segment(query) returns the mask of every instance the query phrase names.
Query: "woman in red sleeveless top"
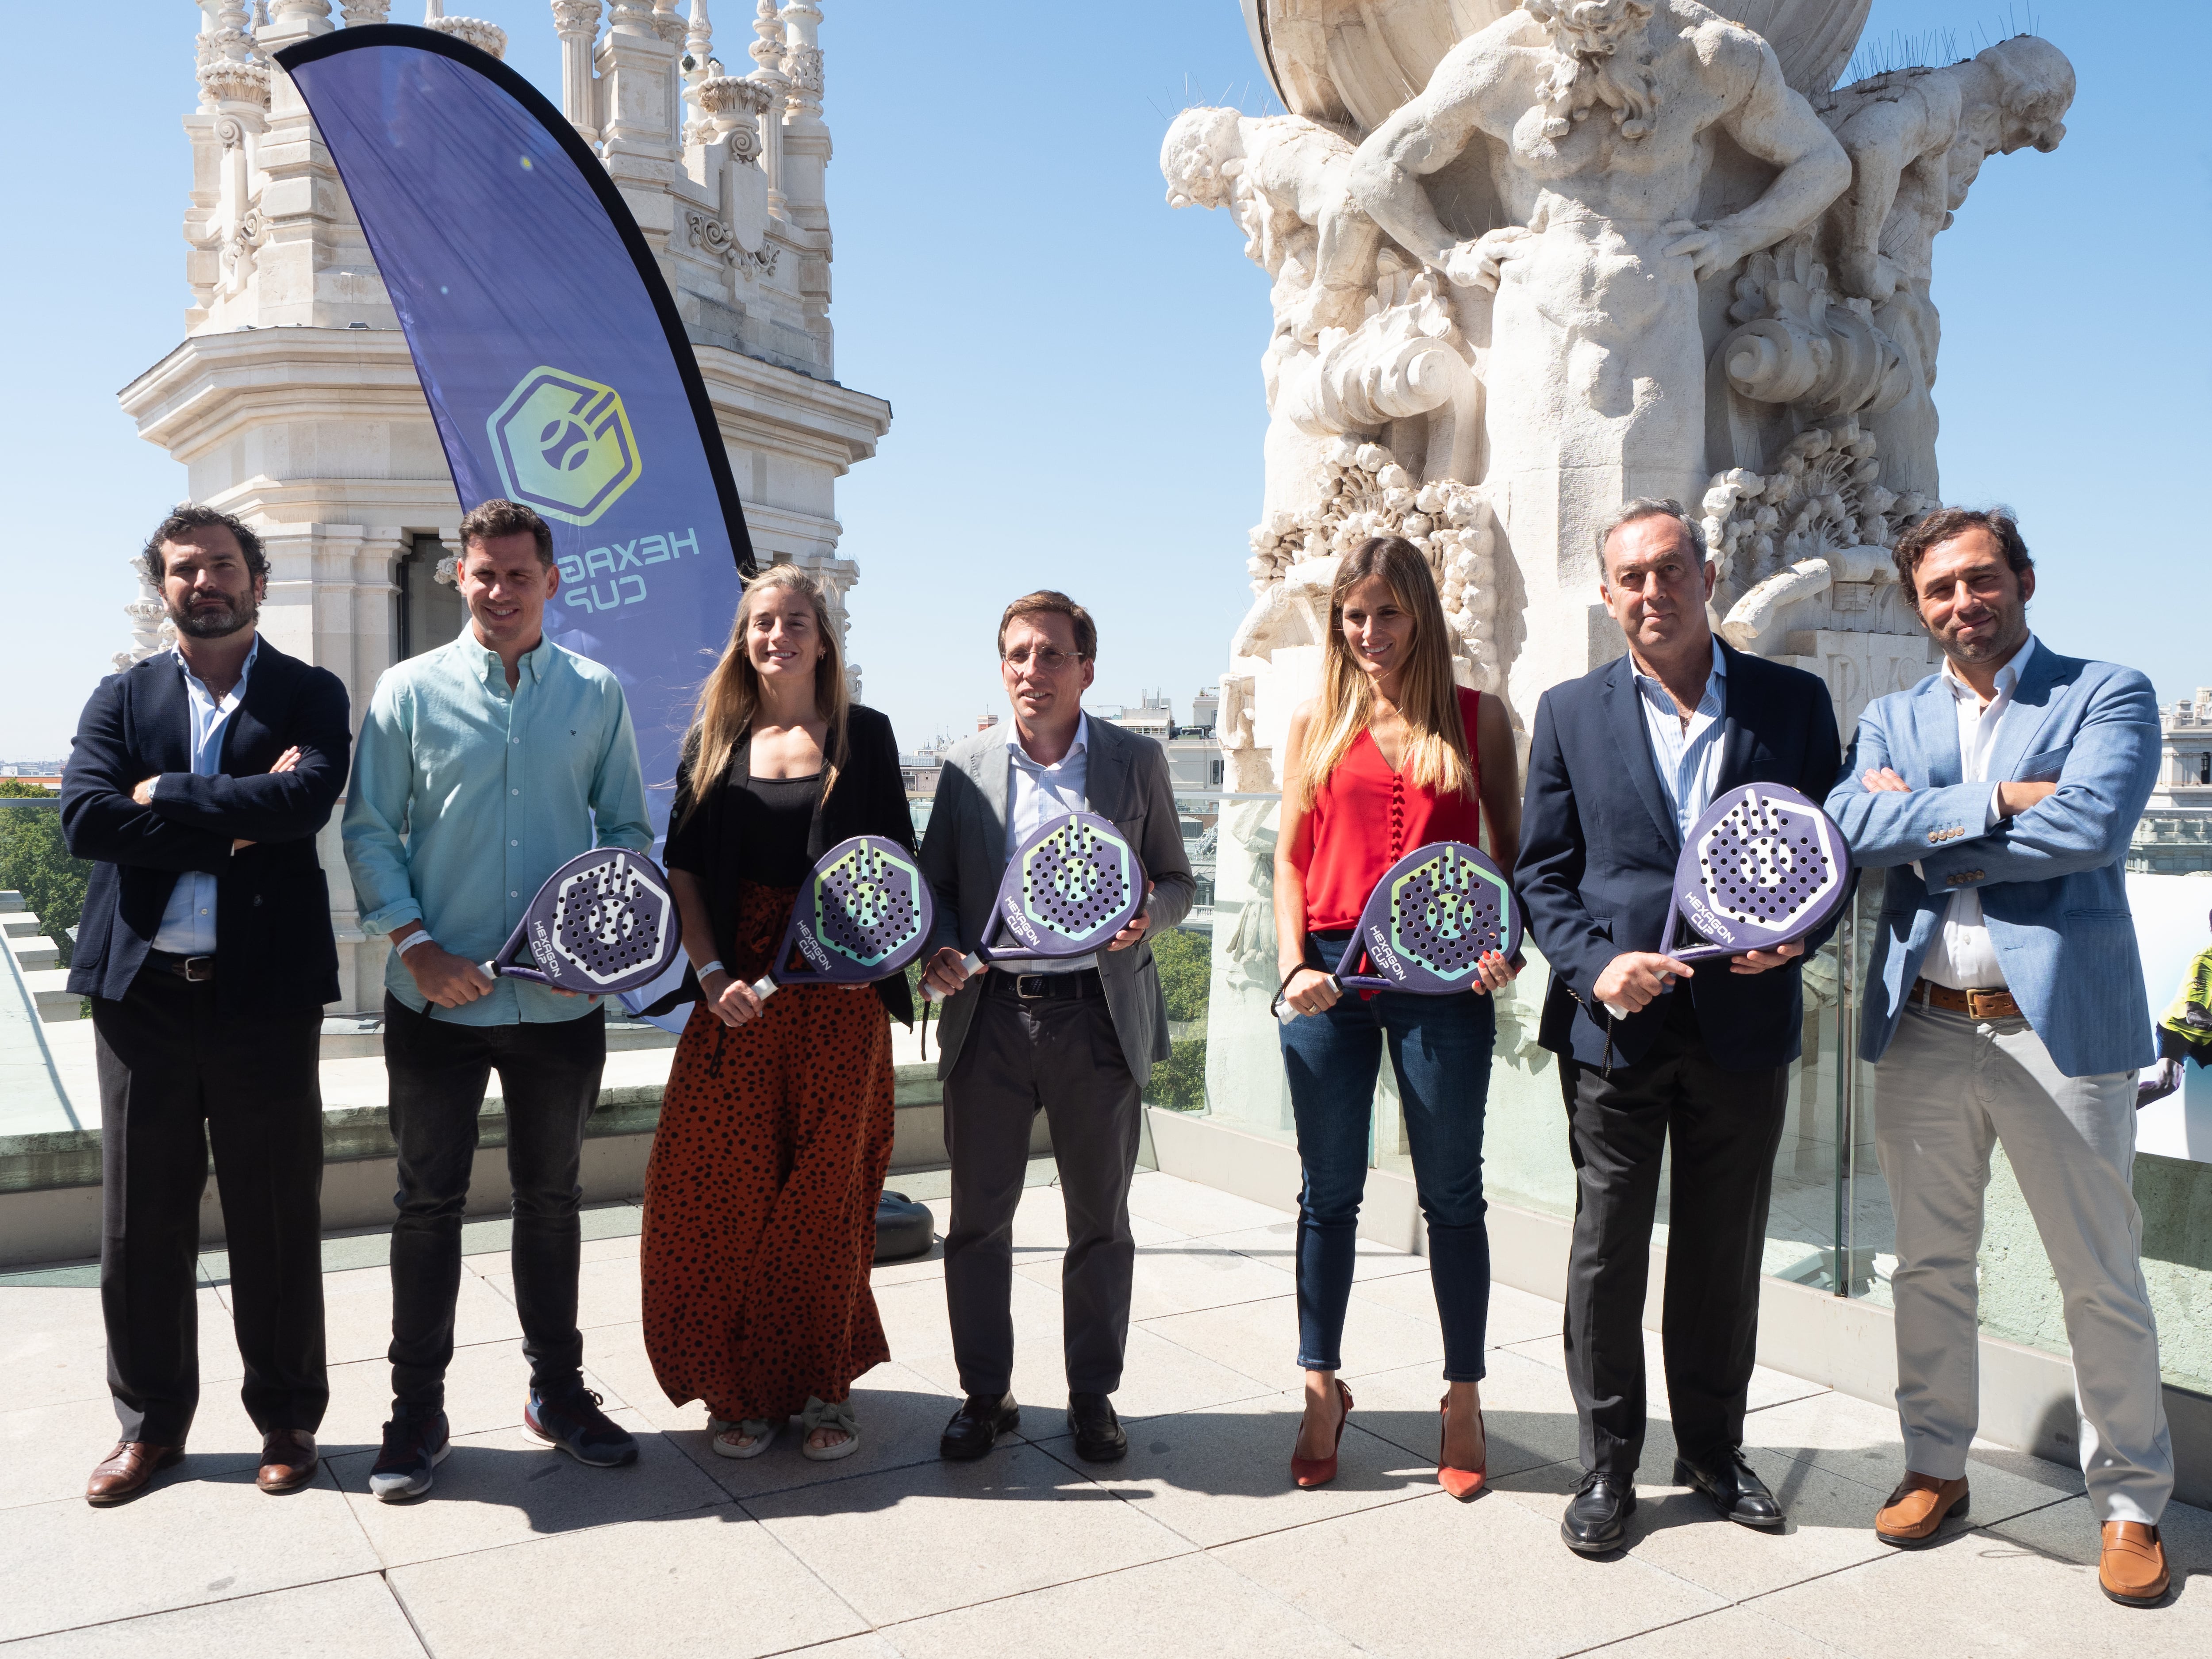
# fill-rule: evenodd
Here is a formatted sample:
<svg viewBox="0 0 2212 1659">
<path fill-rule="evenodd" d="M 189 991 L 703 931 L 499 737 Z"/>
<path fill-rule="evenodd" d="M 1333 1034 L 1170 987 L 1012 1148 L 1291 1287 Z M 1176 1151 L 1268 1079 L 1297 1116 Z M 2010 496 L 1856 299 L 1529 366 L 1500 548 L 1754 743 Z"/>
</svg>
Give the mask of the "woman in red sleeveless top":
<svg viewBox="0 0 2212 1659">
<path fill-rule="evenodd" d="M 1300 1486 L 1328 1481 L 1352 1397 L 1335 1375 L 1355 1261 L 1357 1220 L 1367 1172 L 1373 1096 L 1386 1044 L 1401 1096 L 1445 1346 L 1439 1482 L 1462 1499 L 1480 1489 L 1486 1458 L 1480 1404 L 1490 1275 L 1481 1169 L 1482 1127 L 1496 1019 L 1490 996 L 1519 971 L 1494 954 L 1480 965 L 1480 987 L 1460 996 L 1342 993 L 1328 981 L 1377 878 L 1405 852 L 1440 839 L 1476 843 L 1486 810 L 1496 860 L 1508 871 L 1518 839 L 1519 792 L 1510 722 L 1500 701 L 1454 685 L 1445 620 L 1426 559 L 1402 537 L 1376 537 L 1344 559 L 1333 588 L 1322 693 L 1292 715 L 1286 745 L 1273 899 L 1284 999 L 1297 1014 L 1280 1036 L 1303 1166 L 1297 1248 L 1297 1291 L 1306 1405 L 1291 1470 Z"/>
</svg>

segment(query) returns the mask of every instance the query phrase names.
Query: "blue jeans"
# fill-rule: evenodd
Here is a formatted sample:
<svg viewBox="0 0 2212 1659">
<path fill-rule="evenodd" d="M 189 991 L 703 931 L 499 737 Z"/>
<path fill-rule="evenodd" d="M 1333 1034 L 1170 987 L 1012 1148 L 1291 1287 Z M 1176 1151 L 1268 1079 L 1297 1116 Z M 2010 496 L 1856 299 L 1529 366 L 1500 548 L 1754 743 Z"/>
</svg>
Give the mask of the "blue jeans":
<svg viewBox="0 0 2212 1659">
<path fill-rule="evenodd" d="M 1349 990 L 1325 1015 L 1297 1017 L 1280 1034 L 1303 1170 L 1297 1248 L 1299 1364 L 1307 1370 L 1340 1370 L 1341 1335 L 1354 1274 L 1358 1216 L 1368 1167 L 1373 1097 L 1385 1042 L 1399 1088 L 1445 1347 L 1444 1377 L 1452 1383 L 1481 1379 L 1491 1273 L 1482 1178 L 1482 1135 L 1496 1019 L 1491 997 L 1475 993 L 1436 997 L 1385 991 L 1367 998 Z M 1308 936 L 1307 962 L 1333 971 L 1349 934 L 1318 933 Z"/>
</svg>

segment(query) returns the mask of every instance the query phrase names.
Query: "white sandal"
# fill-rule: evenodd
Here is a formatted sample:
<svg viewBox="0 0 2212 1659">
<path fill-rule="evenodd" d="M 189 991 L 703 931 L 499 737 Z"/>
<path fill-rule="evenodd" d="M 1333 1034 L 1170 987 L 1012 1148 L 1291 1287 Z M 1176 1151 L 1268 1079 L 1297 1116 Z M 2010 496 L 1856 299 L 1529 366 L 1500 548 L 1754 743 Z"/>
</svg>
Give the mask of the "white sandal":
<svg viewBox="0 0 2212 1659">
<path fill-rule="evenodd" d="M 859 1426 L 849 1401 L 829 1403 L 810 1396 L 800 1416 L 803 1427 L 801 1450 L 803 1456 L 813 1461 L 836 1461 L 853 1455 L 860 1447 Z M 811 1433 L 823 1427 L 843 1433 L 847 1438 L 824 1446 L 812 1444 Z"/>
<path fill-rule="evenodd" d="M 777 1435 L 777 1425 L 765 1420 L 744 1420 L 734 1422 L 716 1419 L 710 1420 L 710 1445 L 715 1454 L 727 1458 L 743 1460 L 758 1456 L 769 1449 Z M 749 1444 L 737 1444 L 741 1438 Z"/>
</svg>

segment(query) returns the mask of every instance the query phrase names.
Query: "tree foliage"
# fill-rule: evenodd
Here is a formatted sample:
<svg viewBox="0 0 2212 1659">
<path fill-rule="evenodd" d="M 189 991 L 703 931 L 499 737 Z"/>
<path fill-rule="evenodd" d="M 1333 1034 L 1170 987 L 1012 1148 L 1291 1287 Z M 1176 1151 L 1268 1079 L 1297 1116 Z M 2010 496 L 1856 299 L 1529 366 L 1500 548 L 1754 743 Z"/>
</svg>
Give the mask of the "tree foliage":
<svg viewBox="0 0 2212 1659">
<path fill-rule="evenodd" d="M 1149 1104 L 1179 1111 L 1197 1111 L 1205 1105 L 1206 1039 L 1201 1037 L 1173 1042 L 1169 1057 L 1154 1064 L 1143 1096 Z"/>
<path fill-rule="evenodd" d="M 1195 1021 L 1206 1018 L 1210 973 L 1210 946 L 1206 935 L 1176 929 L 1153 935 L 1151 943 L 1170 1020 L 1178 1022 Z"/>
<path fill-rule="evenodd" d="M 70 966 L 74 952 L 66 929 L 79 923 L 92 865 L 70 856 L 64 843 L 58 808 L 33 807 L 0 807 L 0 889 L 20 891 L 27 908 L 38 916 L 43 931 L 59 947 L 61 964 Z M 0 779 L 0 797 L 53 799 L 46 789 L 12 779 Z"/>
</svg>

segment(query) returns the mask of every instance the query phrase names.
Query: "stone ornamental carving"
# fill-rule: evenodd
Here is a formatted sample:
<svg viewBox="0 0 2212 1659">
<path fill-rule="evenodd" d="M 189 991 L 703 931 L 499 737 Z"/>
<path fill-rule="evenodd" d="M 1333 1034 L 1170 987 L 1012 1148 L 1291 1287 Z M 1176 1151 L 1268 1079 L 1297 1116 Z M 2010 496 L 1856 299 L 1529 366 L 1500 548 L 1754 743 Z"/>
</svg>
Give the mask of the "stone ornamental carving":
<svg viewBox="0 0 2212 1659">
<path fill-rule="evenodd" d="M 455 38 L 503 60 L 507 42 L 506 30 L 484 20 L 444 15 L 443 0 L 426 0 L 425 27 Z"/>
<path fill-rule="evenodd" d="M 1805 415 L 1825 415 L 1893 409 L 1908 392 L 1911 379 L 1901 348 L 1873 322 L 1871 301 L 1836 294 L 1810 238 L 1799 237 L 1750 257 L 1736 283 L 1729 317 L 1741 324 L 1721 342 L 1720 356 L 1730 388 L 1740 396 L 1760 403 L 1794 405 Z"/>
<path fill-rule="evenodd" d="M 1160 160 L 1170 205 L 1225 209 L 1267 281 L 1271 326 L 1254 333 L 1268 411 L 1261 520 L 1248 551 L 1255 596 L 1231 640 L 1219 724 L 1234 790 L 1261 796 L 1281 786 L 1279 750 L 1292 711 L 1317 688 L 1328 581 L 1344 549 L 1379 529 L 1415 536 L 1447 587 L 1461 678 L 1500 695 L 1519 728 L 1545 689 L 1620 652 L 1619 633 L 1599 604 L 1596 530 L 1630 496 L 1671 496 L 1703 512 L 1721 567 L 1713 620 L 1732 643 L 1821 675 L 1847 727 L 1869 697 L 1925 675 L 1930 653 L 1893 577 L 1889 552 L 1901 530 L 1936 500 L 1933 250 L 1989 155 L 2057 146 L 2075 85 L 2064 55 L 2032 35 L 2001 42 L 1962 64 L 1901 69 L 1837 89 L 1870 3 L 1866 0 L 1241 0 L 1256 53 L 1287 114 L 1188 108 L 1169 122 Z M 1225 935 L 1265 954 L 1267 802 L 1224 812 L 1217 909 L 1247 907 Z M 1244 1017 L 1218 983 L 1213 1020 Z"/>
</svg>

